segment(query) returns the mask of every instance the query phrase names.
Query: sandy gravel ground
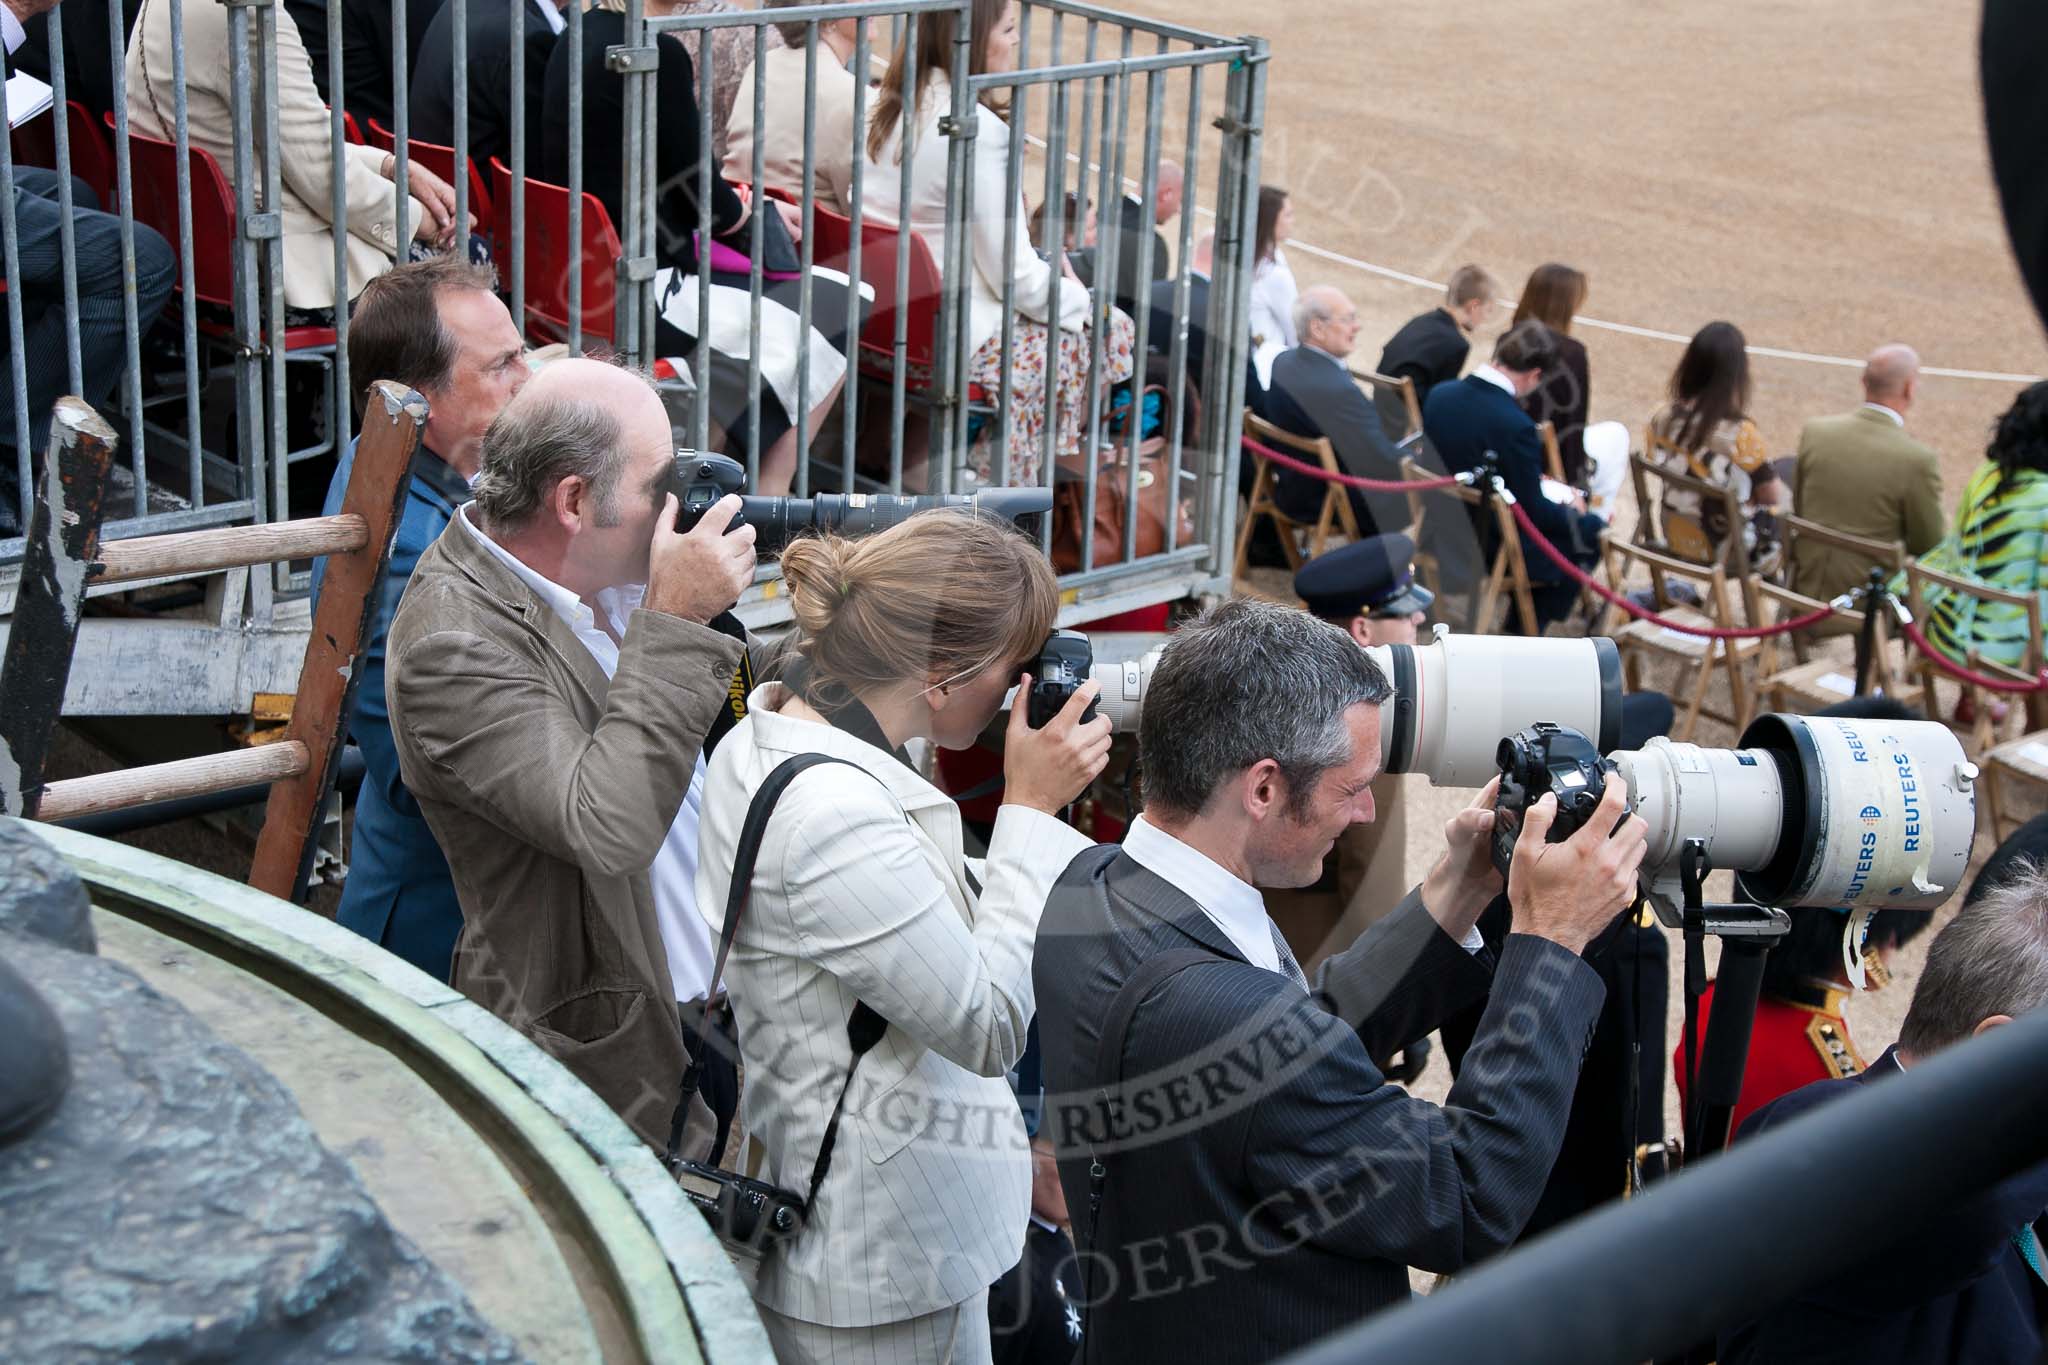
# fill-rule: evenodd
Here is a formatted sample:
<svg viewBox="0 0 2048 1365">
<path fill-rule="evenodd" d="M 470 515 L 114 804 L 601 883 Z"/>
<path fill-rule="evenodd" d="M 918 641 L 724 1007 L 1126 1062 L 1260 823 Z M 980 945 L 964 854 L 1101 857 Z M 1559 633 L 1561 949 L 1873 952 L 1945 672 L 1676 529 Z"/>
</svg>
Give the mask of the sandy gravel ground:
<svg viewBox="0 0 2048 1365">
<path fill-rule="evenodd" d="M 1975 64 L 1975 5 L 1913 5 L 1900 0 L 1817 0 L 1793 7 L 1746 0 L 1715 6 L 1575 0 L 1480 0 L 1369 11 L 1335 0 L 1300 0 L 1255 11 L 1225 0 L 1135 0 L 1138 11 L 1221 32 L 1259 31 L 1273 43 L 1264 178 L 1293 190 L 1302 241 L 1433 280 L 1464 260 L 1484 262 L 1515 288 L 1537 262 L 1563 259 L 1591 273 L 1590 316 L 1685 335 L 1715 317 L 1737 321 L 1754 345 L 1853 358 L 1891 338 L 1915 344 L 1929 366 L 2048 375 L 2042 328 L 2018 285 L 1984 156 Z M 1928 377 L 1910 427 L 1941 451 L 1950 504 L 1981 456 L 1988 425 L 2020 387 L 2009 382 Z M 1591 356 L 1593 416 L 1641 429 L 1681 351 L 1678 344 L 1580 326 Z M 1858 401 L 1855 368 L 1757 358 L 1754 415 L 1777 454 L 1793 453 L 1802 420 Z M 1402 320 L 1434 302 L 1426 290 L 1377 278 L 1297 249 L 1290 260 L 1302 282 L 1342 286 L 1360 306 L 1365 361 Z M 1867 1058 L 1895 1040 L 1930 934 L 1907 951 L 1895 985 L 1851 1002 L 1851 1028 Z M 1410 784 L 1410 876 L 1440 850 L 1440 825 L 1470 794 Z M 1440 1097 L 1449 1081 L 1438 1060 L 1419 1089 Z M 1731 743 L 1728 727 L 1704 723 L 1701 743 Z"/>
</svg>

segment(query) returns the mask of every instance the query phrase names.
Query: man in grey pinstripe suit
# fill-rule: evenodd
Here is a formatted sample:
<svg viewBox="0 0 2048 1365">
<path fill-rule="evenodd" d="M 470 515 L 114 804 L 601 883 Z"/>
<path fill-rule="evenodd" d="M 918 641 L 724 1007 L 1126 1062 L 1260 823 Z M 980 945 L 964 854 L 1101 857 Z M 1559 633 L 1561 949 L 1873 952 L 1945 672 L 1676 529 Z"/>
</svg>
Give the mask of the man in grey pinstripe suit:
<svg viewBox="0 0 2048 1365">
<path fill-rule="evenodd" d="M 1034 970 L 1052 1130 L 1068 1201 L 1076 1213 L 1087 1361 L 1270 1359 L 1408 1295 L 1407 1267 L 1453 1272 L 1510 1244 L 1537 1202 L 1555 1156 L 1604 987 L 1578 954 L 1632 900 L 1645 837 L 1617 781 L 1588 825 L 1563 843 L 1545 842 L 1556 808 L 1550 797 L 1529 812 L 1507 883 L 1513 928 L 1494 955 L 1472 928 L 1502 885 L 1489 860 L 1492 787 L 1446 826 L 1448 849 L 1419 887 L 1308 983 L 1253 888 L 1307 884 L 1342 830 L 1373 815 L 1368 784 L 1379 768 L 1379 706 L 1390 690 L 1379 670 L 1343 632 L 1298 611 L 1240 599 L 1223 605 L 1169 643 L 1148 689 L 1141 729 L 1146 807 L 1122 846 L 1091 849 L 1066 870 L 1041 921 Z M 1413 1098 L 1383 1079 L 1385 1060 L 1461 1004 L 1491 994 L 1465 1069 L 1442 1108 Z M 1104 1034 L 1123 1013 L 1121 1054 L 1104 1060 Z"/>
</svg>

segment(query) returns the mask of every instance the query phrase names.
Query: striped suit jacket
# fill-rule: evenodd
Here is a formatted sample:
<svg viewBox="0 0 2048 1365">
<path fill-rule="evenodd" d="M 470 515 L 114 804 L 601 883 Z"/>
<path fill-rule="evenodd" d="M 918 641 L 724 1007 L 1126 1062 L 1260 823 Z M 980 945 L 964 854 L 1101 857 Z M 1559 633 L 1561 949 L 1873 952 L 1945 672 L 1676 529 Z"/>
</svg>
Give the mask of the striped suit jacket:
<svg viewBox="0 0 2048 1365">
<path fill-rule="evenodd" d="M 762 1178 L 803 1191 L 852 1056 L 845 1026 L 856 1001 L 864 1001 L 890 1022 L 884 1038 L 860 1063 L 827 1176 L 808 1224 L 792 1242 L 766 1259 L 754 1288 L 758 1302 L 786 1316 L 836 1328 L 896 1323 L 959 1304 L 978 1294 L 1018 1262 L 1028 1222 L 1031 1175 L 1027 1141 L 1014 1092 L 1004 1078 L 1023 1050 L 1033 1009 L 1030 957 L 1038 920 L 1059 871 L 1088 846 L 1085 838 L 1050 816 L 1014 805 L 1000 807 L 978 895 L 966 876 L 958 807 L 889 753 L 844 731 L 779 714 L 789 690 L 770 682 L 750 697 L 748 716 L 718 745 L 708 768 L 700 826 L 698 909 L 718 926 L 746 808 L 766 776 L 793 754 L 822 753 L 851 761 L 807 769 L 784 792 L 762 840 L 753 891 L 725 976 L 741 1035 L 745 1129 L 766 1149 Z"/>
<path fill-rule="evenodd" d="M 1086 1361 L 1267 1361 L 1409 1295 L 1406 1266 L 1454 1272 L 1510 1244 L 1534 1208 L 1559 1149 L 1580 1064 L 1605 992 L 1597 975 L 1570 951 L 1539 937 L 1509 935 L 1491 974 L 1491 997 L 1460 1078 L 1441 1108 L 1384 1081 L 1380 1061 L 1488 989 L 1488 965 L 1442 932 L 1414 894 L 1320 970 L 1312 993 L 1244 960 L 1191 899 L 1111 846 L 1084 853 L 1059 880 L 1040 926 L 1034 969 L 1048 1092 L 1046 1120 L 1061 1151 L 1060 1174 L 1088 1270 Z M 1123 1092 L 1106 1100 L 1093 1084 L 1103 1023 L 1122 984 L 1149 957 L 1188 948 L 1214 957 L 1166 979 L 1135 1009 L 1122 1052 Z M 1103 1155 L 1106 1172 L 1098 1227 L 1088 1239 L 1090 1151 Z"/>
</svg>

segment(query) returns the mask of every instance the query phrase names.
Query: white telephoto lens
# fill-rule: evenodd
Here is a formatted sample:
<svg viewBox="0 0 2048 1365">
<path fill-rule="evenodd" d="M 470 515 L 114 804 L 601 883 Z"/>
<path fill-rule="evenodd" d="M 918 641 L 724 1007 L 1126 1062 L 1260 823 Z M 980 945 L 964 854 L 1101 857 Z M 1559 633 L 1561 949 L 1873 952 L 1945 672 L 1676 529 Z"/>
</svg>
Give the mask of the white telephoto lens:
<svg viewBox="0 0 2048 1365">
<path fill-rule="evenodd" d="M 1794 781 L 1787 793 L 1786 844 L 1767 864 L 1741 877 L 1743 893 L 1762 905 L 1934 909 L 1947 900 L 1965 877 L 1976 827 L 1975 784 L 1978 773 L 1955 735 L 1942 723 L 1770 715 L 1758 718 L 1742 739 L 1787 756 Z"/>
<path fill-rule="evenodd" d="M 1394 695 L 1380 708 L 1382 761 L 1387 773 L 1425 773 L 1435 786 L 1483 787 L 1498 772 L 1496 758 L 1501 740 L 1543 720 L 1581 731 L 1604 753 L 1616 748 L 1620 737 L 1622 678 L 1616 646 L 1606 638 L 1557 639 L 1453 634 L 1439 624 L 1430 643 L 1413 646 L 1374 646 L 1367 650 L 1392 683 Z"/>
</svg>

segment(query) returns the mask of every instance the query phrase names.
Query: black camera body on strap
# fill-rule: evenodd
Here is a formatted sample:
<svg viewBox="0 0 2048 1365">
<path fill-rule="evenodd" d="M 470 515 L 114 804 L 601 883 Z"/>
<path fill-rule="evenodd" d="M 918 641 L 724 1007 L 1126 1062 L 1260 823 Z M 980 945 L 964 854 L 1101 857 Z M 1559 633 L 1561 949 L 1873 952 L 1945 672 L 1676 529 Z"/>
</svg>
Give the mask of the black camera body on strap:
<svg viewBox="0 0 2048 1365">
<path fill-rule="evenodd" d="M 689 1107 L 702 1081 L 702 1055 L 693 1056 L 681 1079 L 679 1099 L 673 1118 L 664 1161 L 690 1200 L 703 1212 L 724 1245 L 743 1254 L 759 1258 L 801 1232 L 829 1169 L 840 1121 L 860 1059 L 884 1037 L 889 1023 L 864 1003 L 857 1001 L 846 1025 L 853 1058 L 818 1149 L 806 1192 L 802 1193 L 730 1172 L 715 1164 L 684 1159 L 680 1149 Z M 862 770 L 847 760 L 816 753 L 795 755 L 774 768 L 758 789 L 747 811 L 737 848 L 711 983 L 722 981 L 731 946 L 750 896 L 756 861 L 769 818 L 785 789 L 801 772 L 822 764 L 835 763 Z M 713 1030 L 702 1028 L 699 1038 L 710 1038 Z"/>
</svg>

